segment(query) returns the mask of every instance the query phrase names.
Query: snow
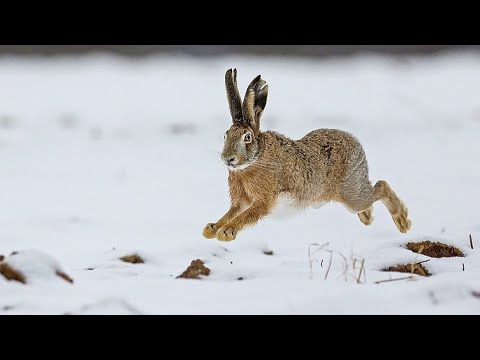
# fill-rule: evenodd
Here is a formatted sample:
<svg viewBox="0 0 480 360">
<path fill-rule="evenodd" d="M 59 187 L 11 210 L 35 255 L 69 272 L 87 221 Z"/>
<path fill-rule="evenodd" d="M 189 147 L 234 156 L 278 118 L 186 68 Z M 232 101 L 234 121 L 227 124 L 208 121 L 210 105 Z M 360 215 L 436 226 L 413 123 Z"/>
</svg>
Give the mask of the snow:
<svg viewBox="0 0 480 360">
<path fill-rule="evenodd" d="M 46 277 L 25 285 L 0 279 L 0 314 L 407 314 L 480 314 L 480 299 L 472 295 L 480 290 L 480 221 L 478 214 L 480 175 L 478 137 L 480 129 L 480 53 L 446 53 L 440 56 L 420 58 L 388 58 L 366 55 L 346 59 L 316 60 L 261 58 L 210 58 L 154 57 L 137 61 L 102 55 L 74 58 L 38 59 L 0 58 L 0 254 L 33 249 L 56 259 L 76 283 Z M 239 234 L 236 241 L 227 244 L 202 238 L 203 226 L 220 218 L 228 208 L 227 170 L 219 160 L 224 134 L 230 123 L 224 88 L 224 71 L 236 66 L 241 94 L 254 76 L 261 74 L 269 85 L 269 100 L 261 126 L 297 139 L 317 128 L 338 128 L 355 134 L 365 147 L 373 181 L 386 179 L 408 206 L 413 224 L 410 234 L 400 234 L 382 203 L 375 205 L 373 226 L 367 227 L 339 204 L 331 204 L 284 219 L 269 218 Z M 374 284 L 383 280 L 405 278 L 408 274 L 385 273 L 378 270 L 401 263 L 420 262 L 429 259 L 402 248 L 403 243 L 426 239 L 455 245 L 467 254 L 465 258 L 432 259 L 424 264 L 433 277 Z M 213 273 L 202 280 L 175 279 L 195 259 L 202 259 Z M 118 258 L 136 252 L 146 259 L 145 264 L 123 264 Z M 45 258 L 34 256 L 21 266 L 41 267 Z M 357 282 L 361 260 L 367 272 Z M 475 249 L 470 248 L 468 234 L 473 236 Z M 325 280 L 330 257 L 333 263 Z M 272 249 L 273 256 L 263 254 Z"/>
<path fill-rule="evenodd" d="M 4 260 L 10 267 L 19 272 L 26 278 L 27 283 L 31 284 L 33 281 L 44 280 L 64 281 L 55 273 L 65 273 L 58 261 L 52 258 L 52 257 L 45 253 L 33 250 L 25 250 L 27 251 L 15 252 Z"/>
</svg>

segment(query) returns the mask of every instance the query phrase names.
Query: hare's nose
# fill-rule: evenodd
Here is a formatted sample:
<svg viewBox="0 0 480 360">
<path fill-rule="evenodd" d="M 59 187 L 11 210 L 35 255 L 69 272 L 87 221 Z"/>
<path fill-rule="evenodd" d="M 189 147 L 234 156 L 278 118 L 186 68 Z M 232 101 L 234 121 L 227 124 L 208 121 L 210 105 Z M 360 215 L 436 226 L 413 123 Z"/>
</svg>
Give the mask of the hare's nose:
<svg viewBox="0 0 480 360">
<path fill-rule="evenodd" d="M 231 165 L 235 163 L 236 161 L 236 157 L 233 157 L 227 160 L 227 162 Z"/>
</svg>

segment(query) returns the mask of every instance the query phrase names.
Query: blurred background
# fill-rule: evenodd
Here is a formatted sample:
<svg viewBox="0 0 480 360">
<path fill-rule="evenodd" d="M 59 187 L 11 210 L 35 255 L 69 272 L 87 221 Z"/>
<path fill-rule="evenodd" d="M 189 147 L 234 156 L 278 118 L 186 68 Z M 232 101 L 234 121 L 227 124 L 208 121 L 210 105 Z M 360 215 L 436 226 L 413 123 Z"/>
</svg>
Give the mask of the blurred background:
<svg viewBox="0 0 480 360">
<path fill-rule="evenodd" d="M 131 56 L 139 56 L 165 54 L 183 54 L 203 56 L 224 55 L 228 54 L 259 55 L 263 54 L 274 55 L 303 56 L 312 57 L 333 56 L 354 55 L 360 53 L 373 53 L 394 55 L 417 54 L 429 54 L 447 50 L 479 49 L 480 45 L 0 45 L 0 55 L 43 55 L 47 56 L 81 54 L 96 52 L 107 52 L 120 55 Z"/>
</svg>

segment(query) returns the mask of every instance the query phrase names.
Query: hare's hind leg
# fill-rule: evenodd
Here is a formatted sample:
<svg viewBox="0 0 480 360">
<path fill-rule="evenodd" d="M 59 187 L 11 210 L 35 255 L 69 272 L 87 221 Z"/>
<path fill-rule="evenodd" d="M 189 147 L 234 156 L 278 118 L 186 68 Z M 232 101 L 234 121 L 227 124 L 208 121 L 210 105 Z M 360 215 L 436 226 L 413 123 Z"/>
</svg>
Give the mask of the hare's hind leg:
<svg viewBox="0 0 480 360">
<path fill-rule="evenodd" d="M 393 220 L 400 232 L 407 233 L 411 226 L 411 222 L 408 218 L 408 209 L 391 188 L 386 181 L 378 181 L 373 188 L 369 181 L 365 180 L 358 185 L 351 184 L 343 189 L 342 202 L 348 209 L 357 214 L 361 222 L 366 225 L 371 225 L 373 221 L 372 213 L 373 209 L 372 205 L 378 201 L 382 201 L 390 213 Z"/>
<path fill-rule="evenodd" d="M 392 218 L 400 232 L 405 233 L 411 228 L 411 222 L 408 218 L 408 210 L 404 203 L 402 202 L 386 181 L 378 181 L 375 186 L 373 195 L 374 201 L 381 201 L 386 207 L 391 214 Z"/>
</svg>

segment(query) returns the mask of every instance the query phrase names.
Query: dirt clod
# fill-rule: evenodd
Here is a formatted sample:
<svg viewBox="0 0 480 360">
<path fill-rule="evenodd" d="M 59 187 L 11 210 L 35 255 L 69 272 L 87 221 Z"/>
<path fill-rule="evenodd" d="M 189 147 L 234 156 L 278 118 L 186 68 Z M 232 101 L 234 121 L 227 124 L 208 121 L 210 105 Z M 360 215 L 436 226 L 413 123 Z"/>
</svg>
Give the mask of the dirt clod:
<svg viewBox="0 0 480 360">
<path fill-rule="evenodd" d="M 425 267 L 421 264 L 403 264 L 401 265 L 396 265 L 382 270 L 382 271 L 387 272 L 396 272 L 412 274 L 412 273 L 418 275 L 427 277 L 431 275 Z"/>
<path fill-rule="evenodd" d="M 127 263 L 136 264 L 141 264 L 145 263 L 144 259 L 140 256 L 137 254 L 131 254 L 133 255 L 128 255 L 121 258 L 119 259 L 122 261 Z"/>
<path fill-rule="evenodd" d="M 265 250 L 263 251 L 264 255 L 271 256 L 275 255 L 273 254 L 275 253 L 271 250 Z"/>
<path fill-rule="evenodd" d="M 425 242 L 413 243 L 409 243 L 406 245 L 407 249 L 420 254 L 434 258 L 464 257 L 464 254 L 457 248 L 452 246 L 437 242 L 434 243 L 430 241 L 423 241 Z"/>
<path fill-rule="evenodd" d="M 205 276 L 209 276 L 211 271 L 209 268 L 205 267 L 204 262 L 200 260 L 196 260 L 192 261 L 191 265 L 179 276 L 176 278 L 191 279 L 200 279 L 201 275 Z"/>
<path fill-rule="evenodd" d="M 15 281 L 19 282 L 23 284 L 26 284 L 26 280 L 24 275 L 18 271 L 16 270 L 6 263 L 0 263 L 0 274 L 4 276 L 7 280 L 11 281 Z"/>
</svg>

